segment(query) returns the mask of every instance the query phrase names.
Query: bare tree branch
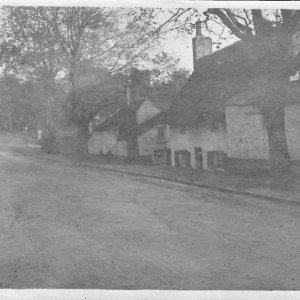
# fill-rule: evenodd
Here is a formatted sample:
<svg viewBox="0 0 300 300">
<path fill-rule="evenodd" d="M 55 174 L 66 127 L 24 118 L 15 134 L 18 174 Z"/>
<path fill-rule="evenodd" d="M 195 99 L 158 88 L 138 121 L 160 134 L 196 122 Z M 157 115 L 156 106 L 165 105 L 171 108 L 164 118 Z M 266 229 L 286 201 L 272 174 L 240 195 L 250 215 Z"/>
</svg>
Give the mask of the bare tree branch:
<svg viewBox="0 0 300 300">
<path fill-rule="evenodd" d="M 247 24 L 246 19 L 245 19 L 240 16 L 235 15 L 230 9 L 225 9 L 226 12 L 229 18 L 236 28 L 238 28 L 238 29 L 246 34 L 251 34 L 252 30 Z M 246 25 L 241 24 L 237 19 L 239 19 L 238 18 L 243 20 L 244 21 Z"/>
<path fill-rule="evenodd" d="M 234 35 L 241 39 L 245 39 L 249 38 L 249 34 L 247 34 L 239 29 L 232 21 L 222 10 L 223 9 L 208 9 L 208 13 L 213 14 L 219 17 L 224 25 L 228 27 Z"/>
</svg>

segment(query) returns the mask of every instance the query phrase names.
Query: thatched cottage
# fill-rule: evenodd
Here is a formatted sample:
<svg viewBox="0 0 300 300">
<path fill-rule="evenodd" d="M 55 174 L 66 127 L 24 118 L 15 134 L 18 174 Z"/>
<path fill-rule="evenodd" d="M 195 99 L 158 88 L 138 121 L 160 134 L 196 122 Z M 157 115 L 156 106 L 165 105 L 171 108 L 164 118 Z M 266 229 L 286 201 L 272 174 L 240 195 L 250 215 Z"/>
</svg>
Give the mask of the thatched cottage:
<svg viewBox="0 0 300 300">
<path fill-rule="evenodd" d="M 165 134 L 168 138 L 165 147 L 161 148 L 161 153 L 168 152 L 171 157 L 172 166 L 177 166 L 218 170 L 259 169 L 268 168 L 268 160 L 270 156 L 270 142 L 267 130 L 269 125 L 266 116 L 271 116 L 272 107 L 277 105 L 278 95 L 275 95 L 277 89 L 272 85 L 278 73 L 286 67 L 285 51 L 283 41 L 270 37 L 270 40 L 254 41 L 241 41 L 214 53 L 207 49 L 209 43 L 205 42 L 206 52 L 200 51 L 200 57 L 195 54 L 197 47 L 202 47 L 204 42 L 194 43 L 194 70 L 187 83 L 174 100 L 164 121 L 168 126 Z M 290 83 L 284 110 L 284 123 L 287 139 L 288 154 L 291 160 L 300 160 L 300 124 L 299 117 L 300 103 L 299 82 Z M 204 39 L 198 32 L 198 39 Z M 283 79 L 278 77 L 278 82 Z"/>
<path fill-rule="evenodd" d="M 210 39 L 202 36 L 201 31 L 198 26 L 193 42 L 194 70 L 187 82 L 172 102 L 168 110 L 162 109 L 150 99 L 145 99 L 137 103 L 128 105 L 126 113 L 121 112 L 111 120 L 102 124 L 101 132 L 94 134 L 90 141 L 90 148 L 92 153 L 105 153 L 109 151 L 113 154 L 122 155 L 131 155 L 127 150 L 131 148 L 126 141 L 127 135 L 133 132 L 137 138 L 136 142 L 139 155 L 148 156 L 153 155 L 153 163 L 198 169 L 244 171 L 255 169 L 260 171 L 269 167 L 268 161 L 274 148 L 274 142 L 281 142 L 278 136 L 278 129 L 282 127 L 286 137 L 285 141 L 286 155 L 293 161 L 300 161 L 300 123 L 299 119 L 300 107 L 300 80 L 288 83 L 288 93 L 284 104 L 281 100 L 281 93 L 277 86 L 290 77 L 286 70 L 290 70 L 294 68 L 286 58 L 286 44 L 285 37 L 272 37 L 262 40 L 256 39 L 237 42 L 221 50 L 212 53 Z M 281 120 L 274 119 L 273 113 L 274 107 L 278 108 L 282 104 L 284 108 Z M 128 127 L 128 118 L 131 114 L 133 122 Z M 273 131 L 271 135 L 270 131 L 273 125 Z M 122 129 L 127 128 L 122 134 Z"/>
<path fill-rule="evenodd" d="M 143 97 L 132 103 L 128 104 L 128 106 L 120 110 L 114 115 L 106 120 L 98 126 L 95 126 L 89 142 L 89 152 L 92 154 L 110 154 L 118 156 L 139 156 L 148 160 L 151 161 L 153 152 L 156 148 L 160 140 L 161 129 L 161 125 L 156 123 L 162 114 L 168 107 L 168 103 L 162 103 L 153 99 Z"/>
</svg>

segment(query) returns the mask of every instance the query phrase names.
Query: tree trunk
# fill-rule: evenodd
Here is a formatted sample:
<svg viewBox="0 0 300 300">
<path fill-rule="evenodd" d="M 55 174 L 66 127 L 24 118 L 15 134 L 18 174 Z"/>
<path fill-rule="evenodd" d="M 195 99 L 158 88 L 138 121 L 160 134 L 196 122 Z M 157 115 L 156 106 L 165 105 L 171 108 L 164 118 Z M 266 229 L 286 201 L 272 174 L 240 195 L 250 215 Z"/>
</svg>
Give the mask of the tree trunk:
<svg viewBox="0 0 300 300">
<path fill-rule="evenodd" d="M 268 90 L 268 95 L 265 96 L 270 99 L 264 105 L 263 109 L 263 113 L 268 136 L 269 152 L 269 164 L 271 173 L 275 175 L 290 171 L 290 166 L 288 148 L 286 135 L 285 122 L 285 115 L 284 113 L 286 100 L 288 93 L 289 83 L 285 76 L 280 76 L 277 78 L 272 77 L 267 81 L 265 86 Z"/>
<path fill-rule="evenodd" d="M 88 126 L 85 124 L 84 124 L 80 126 L 77 126 L 77 132 L 76 149 L 76 153 L 79 159 L 81 159 L 85 158 L 88 154 L 88 145 L 89 135 Z"/>
<path fill-rule="evenodd" d="M 290 171 L 290 165 L 288 149 L 287 142 L 285 126 L 284 111 L 284 105 L 282 105 L 277 111 L 276 115 L 272 123 L 267 129 L 268 136 L 270 164 L 270 168 L 271 174 L 276 175 L 284 173 Z"/>
<path fill-rule="evenodd" d="M 133 159 L 137 157 L 139 153 L 138 152 L 138 144 L 136 130 L 137 123 L 136 120 L 136 111 L 133 110 L 129 108 L 127 111 L 126 120 L 126 129 L 127 127 L 126 139 L 125 139 L 127 143 L 128 156 Z"/>
<path fill-rule="evenodd" d="M 81 159 L 85 158 L 88 154 L 88 147 L 89 133 L 87 124 L 80 120 L 79 121 L 78 110 L 79 101 L 76 96 L 77 82 L 77 76 L 78 62 L 76 58 L 76 54 L 73 54 L 71 59 L 70 66 L 69 78 L 71 87 L 71 95 L 72 95 L 71 99 L 72 117 L 73 123 L 77 129 L 77 134 L 76 147 L 75 152 L 78 158 Z"/>
<path fill-rule="evenodd" d="M 137 136 L 132 134 L 127 140 L 127 144 L 128 154 L 129 157 L 134 158 L 138 157 L 139 153 L 138 152 L 138 145 Z"/>
</svg>

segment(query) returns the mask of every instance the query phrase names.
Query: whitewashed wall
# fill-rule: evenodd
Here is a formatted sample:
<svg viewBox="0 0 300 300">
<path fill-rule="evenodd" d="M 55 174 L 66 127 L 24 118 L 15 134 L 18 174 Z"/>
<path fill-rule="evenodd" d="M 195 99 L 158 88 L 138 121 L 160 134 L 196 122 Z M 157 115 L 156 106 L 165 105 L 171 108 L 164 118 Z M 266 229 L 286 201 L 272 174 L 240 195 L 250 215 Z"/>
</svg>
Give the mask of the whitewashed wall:
<svg viewBox="0 0 300 300">
<path fill-rule="evenodd" d="M 268 159 L 269 157 L 268 135 L 263 122 L 263 117 L 258 108 L 254 106 L 240 106 L 232 105 L 226 107 L 226 118 L 227 140 L 227 151 L 228 157 L 245 159 L 249 158 L 254 159 Z"/>
<path fill-rule="evenodd" d="M 117 131 L 113 130 L 109 130 L 101 132 L 94 132 L 89 140 L 89 153 L 93 154 L 97 154 L 101 153 L 106 154 L 110 152 L 115 155 L 125 156 L 128 155 L 127 148 L 127 144 L 125 141 L 117 142 Z M 152 155 L 155 147 L 156 146 L 157 128 L 155 127 L 139 137 L 138 140 L 139 155 Z M 160 113 L 160 110 L 148 100 L 145 100 L 139 108 L 138 107 L 136 118 L 137 123 L 140 124 Z"/>
<path fill-rule="evenodd" d="M 155 150 L 159 149 L 163 146 L 168 146 L 167 142 L 168 142 L 170 138 L 170 134 L 169 125 L 165 125 L 159 124 L 154 127 L 145 133 L 138 137 L 138 141 L 139 155 L 153 155 L 154 151 Z M 158 127 L 161 127 L 161 125 L 164 129 L 164 134 L 166 143 L 162 145 L 161 143 L 158 143 Z"/>
<path fill-rule="evenodd" d="M 300 104 L 296 103 L 294 104 L 290 104 L 285 107 L 285 124 L 287 140 L 288 148 L 291 161 L 292 160 L 300 160 Z"/>
<path fill-rule="evenodd" d="M 118 141 L 117 139 L 117 135 L 118 137 L 117 131 L 111 130 L 107 131 L 97 132 L 93 132 L 92 136 L 90 137 L 88 145 L 89 149 L 89 153 L 94 154 L 107 154 L 110 152 L 114 155 L 126 156 L 127 154 L 127 145 L 125 141 Z"/>
<path fill-rule="evenodd" d="M 153 151 L 156 149 L 157 131 L 157 127 L 155 127 L 138 137 L 138 145 L 139 155 L 153 155 Z"/>
<path fill-rule="evenodd" d="M 172 155 L 171 157 L 172 161 L 172 165 L 175 166 L 175 156 L 174 151 L 181 150 L 188 150 L 191 154 L 191 167 L 196 168 L 194 149 L 196 147 L 202 147 L 203 163 L 203 168 L 207 170 L 207 151 L 222 151 L 226 152 L 226 132 L 222 129 L 212 131 L 207 128 L 196 128 L 198 129 L 191 128 L 187 128 L 184 132 L 178 128 L 172 128 L 169 133 L 169 137 L 168 146 L 172 151 Z"/>
</svg>

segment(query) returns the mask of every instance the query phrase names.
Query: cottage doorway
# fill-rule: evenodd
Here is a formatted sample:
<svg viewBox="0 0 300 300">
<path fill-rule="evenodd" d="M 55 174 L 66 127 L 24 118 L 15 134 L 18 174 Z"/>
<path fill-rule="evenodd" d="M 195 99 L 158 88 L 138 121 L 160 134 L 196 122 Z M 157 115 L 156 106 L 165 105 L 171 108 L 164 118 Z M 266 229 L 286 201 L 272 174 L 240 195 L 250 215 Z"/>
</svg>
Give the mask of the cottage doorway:
<svg viewBox="0 0 300 300">
<path fill-rule="evenodd" d="M 171 149 L 169 148 L 166 148 L 162 149 L 154 150 L 154 163 L 159 165 L 170 166 L 171 166 Z"/>
<path fill-rule="evenodd" d="M 224 164 L 227 158 L 227 154 L 223 151 L 208 151 L 207 154 L 207 159 L 208 169 L 217 170 L 224 170 Z"/>
<path fill-rule="evenodd" d="M 172 165 L 171 158 L 171 149 L 169 148 L 167 148 L 165 149 L 166 153 L 166 166 L 170 166 Z"/>
<path fill-rule="evenodd" d="M 197 169 L 201 169 L 202 171 L 203 167 L 203 163 L 202 148 L 200 147 L 195 147 L 194 150 L 195 164 L 195 168 Z"/>
<path fill-rule="evenodd" d="M 175 166 L 178 166 L 184 168 L 190 168 L 191 166 L 191 153 L 189 151 L 185 150 L 178 150 L 180 151 L 175 151 Z"/>
</svg>

